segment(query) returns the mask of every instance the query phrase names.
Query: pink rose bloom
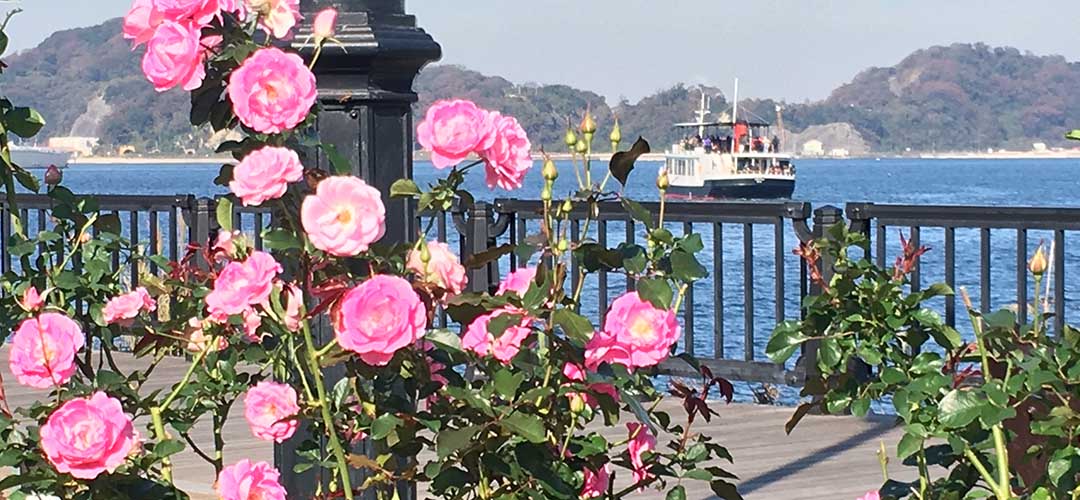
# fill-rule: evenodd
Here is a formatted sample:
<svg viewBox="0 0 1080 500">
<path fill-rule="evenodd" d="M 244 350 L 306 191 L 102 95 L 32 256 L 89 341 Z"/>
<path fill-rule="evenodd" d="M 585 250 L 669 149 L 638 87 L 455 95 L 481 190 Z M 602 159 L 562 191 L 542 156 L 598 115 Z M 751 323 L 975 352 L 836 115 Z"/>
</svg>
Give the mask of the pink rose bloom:
<svg viewBox="0 0 1080 500">
<path fill-rule="evenodd" d="M 243 459 L 233 465 L 225 467 L 218 476 L 214 487 L 220 500 L 285 500 L 287 494 L 285 488 L 279 483 L 280 473 L 269 464 L 265 462 L 258 462 L 254 463 L 247 459 Z"/>
<path fill-rule="evenodd" d="M 429 262 L 425 265 L 421 258 L 421 252 L 415 249 L 410 251 L 407 258 L 406 268 L 414 273 L 424 281 L 433 284 L 447 292 L 446 298 L 460 294 L 463 290 L 467 282 L 465 269 L 460 263 L 458 258 L 446 243 L 434 241 L 427 242 L 427 247 L 430 257 Z"/>
<path fill-rule="evenodd" d="M 434 103 L 427 111 L 424 120 L 417 126 L 417 139 L 423 148 L 431 153 L 431 161 L 436 168 L 443 169 L 460 163 L 473 153 L 492 146 L 493 121 L 489 119 L 488 113 L 476 106 L 473 102 L 464 100 L 442 100 Z"/>
<path fill-rule="evenodd" d="M 299 422 L 295 417 L 300 411 L 298 404 L 296 391 L 290 386 L 269 381 L 262 381 L 249 390 L 244 397 L 244 414 L 254 436 L 263 440 L 281 443 L 292 436 L 298 427 Z"/>
<path fill-rule="evenodd" d="M 680 328 L 675 315 L 672 311 L 655 308 L 651 303 L 640 298 L 637 292 L 629 292 L 614 300 L 604 322 L 604 330 L 594 335 L 586 347 L 587 364 L 590 368 L 604 361 L 623 364 L 629 369 L 653 366 L 661 362 L 669 356 L 671 346 L 679 340 Z"/>
<path fill-rule="evenodd" d="M 585 372 L 581 367 L 576 364 L 570 362 L 566 362 L 562 370 L 563 374 L 569 381 L 582 382 L 586 380 Z"/>
<path fill-rule="evenodd" d="M 644 454 L 655 450 L 657 441 L 655 436 L 651 434 L 648 428 L 637 422 L 626 423 L 630 437 L 630 441 L 628 445 L 628 450 L 633 468 L 633 477 L 634 485 L 652 477 L 644 463 Z"/>
<path fill-rule="evenodd" d="M 285 52 L 277 48 L 271 47 L 258 50 L 233 71 L 227 86 L 228 95 L 235 114 L 244 125 L 262 133 L 275 134 L 295 127 L 306 119 L 317 97 L 316 79 L 299 55 Z"/>
<path fill-rule="evenodd" d="M 36 311 L 44 306 L 44 301 L 34 286 L 30 286 L 25 289 L 19 302 L 20 307 L 29 312 Z"/>
<path fill-rule="evenodd" d="M 99 391 L 89 397 L 69 400 L 52 413 L 40 430 L 41 446 L 47 458 L 60 473 L 67 473 L 78 479 L 92 480 L 102 473 L 115 471 L 138 444 L 138 438 L 131 418 L 125 414 L 121 402 Z"/>
<path fill-rule="evenodd" d="M 508 190 L 520 188 L 527 172 L 533 165 L 531 154 L 531 145 L 524 130 L 515 118 L 493 112 L 494 127 L 494 139 L 490 146 L 479 153 L 485 162 L 486 182 L 489 188 L 499 187 Z"/>
<path fill-rule="evenodd" d="M 527 337 L 531 331 L 529 326 L 533 320 L 523 311 L 505 307 L 487 314 L 477 317 L 468 327 L 462 338 L 462 348 L 472 351 L 481 356 L 491 355 L 504 364 L 509 364 L 512 359 L 519 351 L 522 343 Z M 512 324 L 497 338 L 489 330 L 489 324 L 492 319 L 505 314 L 519 315 L 521 320 L 516 324 Z"/>
<path fill-rule="evenodd" d="M 858 498 L 857 500 L 880 500 L 880 495 L 878 491 L 870 491 L 863 496 Z"/>
<path fill-rule="evenodd" d="M 273 288 L 274 279 L 282 270 L 281 265 L 267 252 L 255 251 L 243 262 L 229 262 L 215 280 L 213 289 L 205 298 L 208 312 L 215 321 L 223 322 L 231 315 L 240 314 L 249 309 L 249 306 L 265 304 Z"/>
<path fill-rule="evenodd" d="M 321 43 L 325 40 L 333 37 L 335 33 L 335 26 L 338 15 L 338 11 L 333 8 L 328 8 L 319 12 L 316 16 L 313 23 L 313 33 L 316 43 Z"/>
<path fill-rule="evenodd" d="M 244 333 L 244 339 L 252 343 L 261 343 L 262 337 L 258 332 L 259 327 L 261 326 L 262 320 L 261 316 L 253 309 L 249 308 L 242 312 Z"/>
<path fill-rule="evenodd" d="M 287 329 L 294 333 L 300 331 L 303 318 L 302 311 L 304 303 L 303 291 L 296 284 L 285 284 L 284 291 L 286 295 L 284 324 Z"/>
<path fill-rule="evenodd" d="M 303 167 L 296 152 L 287 148 L 266 146 L 248 154 L 233 168 L 233 179 L 229 184 L 230 191 L 240 198 L 244 206 L 257 206 L 266 201 L 279 198 L 284 195 L 289 183 L 303 179 Z"/>
<path fill-rule="evenodd" d="M 260 27 L 269 34 L 278 39 L 287 39 L 291 37 L 291 30 L 303 18 L 299 11 L 299 0 L 263 0 L 263 10 L 260 22 Z"/>
<path fill-rule="evenodd" d="M 155 31 L 149 42 L 142 60 L 142 70 L 147 79 L 152 83 L 157 91 L 162 92 L 180 85 L 185 91 L 191 91 L 200 87 L 206 74 L 204 65 L 205 51 L 202 45 L 201 32 L 200 28 L 192 24 L 183 24 L 165 20 Z"/>
<path fill-rule="evenodd" d="M 187 327 L 184 331 L 184 336 L 188 339 L 186 347 L 186 351 L 196 354 L 208 349 L 215 351 L 224 350 L 228 345 L 227 340 L 222 337 L 218 337 L 215 345 L 209 345 L 211 338 L 206 333 L 201 322 L 198 318 L 192 317 L 187 321 Z"/>
<path fill-rule="evenodd" d="M 135 0 L 131 8 L 123 19 L 123 37 L 132 41 L 134 48 L 147 42 L 152 38 L 157 27 L 164 19 L 162 13 L 155 8 L 153 0 Z"/>
<path fill-rule="evenodd" d="M 520 296 L 524 296 L 535 279 L 537 268 L 533 267 L 528 267 L 524 268 L 520 268 L 508 274 L 501 282 L 496 294 L 503 295 L 508 292 L 512 292 L 516 293 Z"/>
<path fill-rule="evenodd" d="M 370 365 L 381 366 L 388 364 L 395 352 L 416 342 L 425 330 L 427 319 L 426 308 L 407 280 L 396 276 L 376 275 L 345 293 L 331 315 L 338 344 L 344 349 L 357 353 L 364 362 Z"/>
<path fill-rule="evenodd" d="M 113 298 L 108 301 L 102 311 L 104 321 L 108 324 L 117 323 L 124 327 L 129 327 L 142 311 L 152 312 L 156 310 L 156 303 L 144 287 L 140 287 L 133 291 Z"/>
<path fill-rule="evenodd" d="M 23 321 L 16 330 L 11 340 L 9 356 L 9 366 L 19 383 L 30 387 L 42 389 L 64 385 L 76 371 L 75 358 L 78 352 L 85 344 L 85 338 L 78 324 L 63 314 L 50 312 Z"/>
<path fill-rule="evenodd" d="M 221 9 L 218 0 L 153 0 L 154 5 L 165 19 L 175 22 L 193 21 L 200 29 L 211 21 L 214 17 L 218 16 Z"/>
<path fill-rule="evenodd" d="M 216 257 L 219 260 L 226 260 L 235 257 L 236 253 L 236 248 L 237 242 L 242 242 L 241 234 L 238 230 L 230 232 L 222 230 L 218 232 L 215 242 L 211 250 L 218 254 Z"/>
<path fill-rule="evenodd" d="M 607 493 L 610 482 L 610 473 L 608 464 L 606 464 L 599 470 L 594 472 L 591 468 L 586 467 L 584 470 L 584 482 L 583 487 L 580 493 L 580 498 L 585 499 L 601 497 Z"/>
<path fill-rule="evenodd" d="M 579 365 L 568 362 L 563 366 L 563 375 L 569 380 L 573 382 L 584 382 L 586 379 L 585 371 Z M 595 393 L 608 395 L 617 403 L 620 399 L 617 390 L 612 384 L 606 383 L 593 383 L 588 385 L 589 390 Z M 582 397 L 588 405 L 594 408 L 598 406 L 599 403 L 594 395 L 589 393 L 575 393 L 567 393 L 568 398 Z"/>
<path fill-rule="evenodd" d="M 304 229 L 313 245 L 317 248 L 338 257 L 351 257 L 368 250 L 369 245 L 380 239 L 385 233 L 385 211 L 380 192 L 357 177 L 347 176 L 332 176 L 319 182 L 315 193 L 304 198 L 301 209 L 301 221 Z"/>
</svg>

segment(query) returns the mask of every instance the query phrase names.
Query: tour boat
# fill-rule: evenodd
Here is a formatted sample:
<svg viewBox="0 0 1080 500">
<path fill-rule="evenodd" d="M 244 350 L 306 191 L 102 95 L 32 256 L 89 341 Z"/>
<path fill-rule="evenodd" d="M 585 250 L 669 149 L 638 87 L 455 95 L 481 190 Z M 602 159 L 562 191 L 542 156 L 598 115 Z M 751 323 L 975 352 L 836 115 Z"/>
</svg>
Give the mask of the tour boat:
<svg viewBox="0 0 1080 500">
<path fill-rule="evenodd" d="M 709 120 L 708 98 L 702 89 L 701 107 L 696 113 L 696 122 L 676 123 L 674 128 L 685 131 L 683 141 L 672 146 L 665 156 L 665 166 L 670 180 L 669 195 L 693 199 L 763 199 L 790 198 L 795 188 L 795 170 L 791 154 L 782 153 L 782 145 L 778 136 L 770 135 L 771 125 L 763 120 L 740 119 L 738 115 L 738 82 L 736 81 L 734 102 L 730 118 L 725 112 L 716 120 Z M 776 113 L 780 121 L 780 108 Z"/>
<path fill-rule="evenodd" d="M 52 165 L 62 168 L 67 166 L 72 157 L 72 152 L 50 148 L 34 146 L 11 145 L 10 149 L 12 162 L 26 169 L 42 169 L 47 168 Z"/>
</svg>

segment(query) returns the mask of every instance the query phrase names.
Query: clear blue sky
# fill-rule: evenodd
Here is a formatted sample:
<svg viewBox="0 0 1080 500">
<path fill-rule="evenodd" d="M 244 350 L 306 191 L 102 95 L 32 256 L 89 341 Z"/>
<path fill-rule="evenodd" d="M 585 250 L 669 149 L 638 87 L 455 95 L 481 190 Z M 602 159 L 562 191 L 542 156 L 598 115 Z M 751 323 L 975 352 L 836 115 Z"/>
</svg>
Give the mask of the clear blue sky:
<svg viewBox="0 0 1080 500">
<path fill-rule="evenodd" d="M 613 99 L 623 95 L 633 100 L 676 82 L 707 83 L 727 89 L 736 75 L 740 78 L 743 95 L 780 97 L 792 100 L 818 99 L 868 66 L 890 66 L 915 49 L 937 44 L 981 41 L 993 45 L 1009 45 L 1038 54 L 1061 54 L 1074 61 L 1080 58 L 1080 3 L 1061 0 L 994 0 L 966 1 L 928 0 L 759 0 L 733 3 L 717 0 L 406 0 L 407 9 L 444 45 L 444 60 L 520 82 L 564 83 L 597 91 Z M 54 30 L 95 24 L 126 12 L 131 0 L 24 0 L 15 3 L 27 11 L 17 17 L 10 30 L 15 50 L 34 46 Z"/>
</svg>

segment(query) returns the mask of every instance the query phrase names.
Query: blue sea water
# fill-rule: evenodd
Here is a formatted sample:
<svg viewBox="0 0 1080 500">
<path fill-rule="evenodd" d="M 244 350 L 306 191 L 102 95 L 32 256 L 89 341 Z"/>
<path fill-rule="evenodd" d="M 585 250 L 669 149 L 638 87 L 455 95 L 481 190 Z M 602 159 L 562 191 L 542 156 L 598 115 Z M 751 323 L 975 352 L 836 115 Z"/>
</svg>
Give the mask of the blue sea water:
<svg viewBox="0 0 1080 500">
<path fill-rule="evenodd" d="M 1080 207 L 1080 160 L 1023 159 L 1005 160 L 852 159 L 848 160 L 800 160 L 794 200 L 811 202 L 814 207 L 832 204 L 842 208 L 845 201 L 929 205 L 954 205 Z M 722 334 L 725 358 L 743 359 L 746 355 L 744 343 L 745 318 L 748 313 L 754 318 L 752 358 L 764 361 L 764 346 L 777 320 L 798 318 L 798 259 L 789 252 L 798 243 L 790 226 L 786 224 L 784 240 L 784 318 L 776 318 L 773 227 L 756 227 L 752 237 L 754 279 L 751 309 L 745 306 L 743 226 L 725 225 L 723 235 L 723 281 Z M 193 194 L 203 196 L 222 194 L 225 190 L 211 183 L 219 168 L 212 165 L 75 165 L 65 171 L 65 185 L 80 194 Z M 1005 307 L 1016 302 L 1016 230 L 992 231 L 991 308 Z M 696 284 L 693 304 L 695 352 L 702 357 L 716 354 L 715 325 L 716 300 L 712 276 Z M 958 229 L 956 233 L 956 284 L 967 287 L 975 299 L 979 298 L 979 231 Z M 530 172 L 522 189 L 511 193 L 486 188 L 480 168 L 469 173 L 467 186 L 480 201 L 509 196 L 537 200 L 542 183 L 537 167 Z M 1080 242 L 1077 234 L 1066 233 L 1066 319 L 1076 322 L 1080 317 L 1074 304 L 1080 295 L 1080 283 L 1071 273 L 1080 271 Z M 922 262 L 923 284 L 944 281 L 943 229 L 923 229 L 920 241 L 932 248 Z M 626 189 L 627 196 L 640 200 L 656 200 L 654 181 L 659 163 L 639 163 Z M 701 233 L 706 246 L 700 257 L 705 266 L 714 272 L 712 227 L 707 226 L 694 228 Z M 575 188 L 573 169 L 568 162 L 561 162 L 556 197 Z M 434 181 L 441 173 L 425 162 L 416 163 L 414 176 L 421 186 Z M 1028 254 L 1032 253 L 1041 239 L 1052 240 L 1051 232 L 1028 231 Z M 892 262 L 899 248 L 894 228 L 889 230 L 887 262 Z M 609 244 L 614 245 L 624 233 L 624 226 L 614 223 L 609 224 Z M 584 312 L 596 314 L 599 309 L 595 294 L 585 294 Z M 625 283 L 614 277 L 608 282 L 613 298 Z M 602 178 L 606 164 L 596 163 L 593 172 L 594 179 Z M 739 385 L 739 398 L 749 398 L 749 386 Z M 586 281 L 586 290 L 596 290 L 596 277 Z M 958 329 L 967 331 L 966 320 L 958 314 Z M 938 300 L 927 305 L 942 310 L 944 301 Z M 788 402 L 795 396 L 790 388 L 783 391 Z M 671 229 L 678 235 L 683 227 L 672 225 Z M 1027 282 L 1028 296 L 1032 297 L 1031 282 Z"/>
</svg>

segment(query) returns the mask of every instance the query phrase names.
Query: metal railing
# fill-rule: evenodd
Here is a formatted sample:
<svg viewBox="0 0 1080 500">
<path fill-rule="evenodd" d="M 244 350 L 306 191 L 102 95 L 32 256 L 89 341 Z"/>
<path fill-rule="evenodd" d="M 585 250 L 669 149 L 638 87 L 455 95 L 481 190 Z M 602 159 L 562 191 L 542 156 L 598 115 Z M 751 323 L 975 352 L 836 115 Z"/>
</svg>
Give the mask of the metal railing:
<svg viewBox="0 0 1080 500">
<path fill-rule="evenodd" d="M 1026 265 L 1039 232 L 1045 232 L 1052 248 L 1048 301 L 1055 312 L 1054 324 L 1059 332 L 1064 323 L 1070 294 L 1065 270 L 1080 264 L 1080 253 L 1071 252 L 1069 235 L 1080 237 L 1080 209 L 898 205 L 848 203 L 845 211 L 829 205 L 814 210 L 805 202 L 668 202 L 664 226 L 678 234 L 700 233 L 706 248 L 700 258 L 711 276 L 697 283 L 686 296 L 680 318 L 685 333 L 679 347 L 721 376 L 744 381 L 798 384 L 803 376 L 802 364 L 779 366 L 765 359 L 763 351 L 775 322 L 799 318 L 801 300 L 812 291 L 804 264 L 790 252 L 799 242 L 822 237 L 826 228 L 841 222 L 871 238 L 871 257 L 883 267 L 899 249 L 899 240 L 888 237 L 892 229 L 904 231 L 915 244 L 928 243 L 945 251 L 923 255 L 914 269 L 911 286 L 917 290 L 929 281 L 942 281 L 954 287 L 965 282 L 978 289 L 979 307 L 984 311 L 1014 303 L 1022 322 L 1026 316 L 1032 281 Z M 122 235 L 143 245 L 145 253 L 179 259 L 190 242 L 208 242 L 217 230 L 214 199 L 179 196 L 97 196 L 102 213 L 115 214 L 123 225 Z M 418 214 L 417 223 L 432 228 L 432 237 L 457 246 L 463 259 L 497 245 L 523 243 L 538 227 L 542 206 L 540 201 L 501 199 L 491 203 L 479 202 L 447 212 Z M 587 231 L 583 224 L 586 207 L 578 207 L 570 214 L 572 238 L 588 237 L 605 247 L 645 240 L 645 228 L 627 215 L 618 202 L 604 202 Z M 612 294 L 634 289 L 634 281 L 601 271 L 588 279 L 583 311 L 600 327 Z M 470 291 L 493 291 L 504 274 L 527 264 L 513 253 L 468 272 Z M 31 233 L 53 227 L 48 215 L 53 203 L 47 196 L 19 195 L 18 200 L 22 219 Z M 233 226 L 248 234 L 261 250 L 261 233 L 274 216 L 270 209 L 236 207 Z M 0 201 L 0 265 L 5 272 L 17 264 L 7 250 L 12 229 L 7 205 Z M 956 297 L 932 305 L 941 309 L 948 325 L 956 325 Z M 671 360 L 660 367 L 664 373 L 687 376 L 692 372 L 682 360 Z M 1002 287 L 1003 278 L 1015 272 L 1015 288 Z M 572 286 L 576 287 L 579 262 L 574 263 Z M 448 318 L 440 313 L 436 323 L 446 327 Z M 645 208 L 656 214 L 657 203 L 644 203 Z M 135 284 L 139 274 L 132 268 L 130 276 Z M 805 352 L 804 359 L 813 359 L 814 352 Z M 936 272 L 941 278 L 925 279 Z"/>
</svg>

